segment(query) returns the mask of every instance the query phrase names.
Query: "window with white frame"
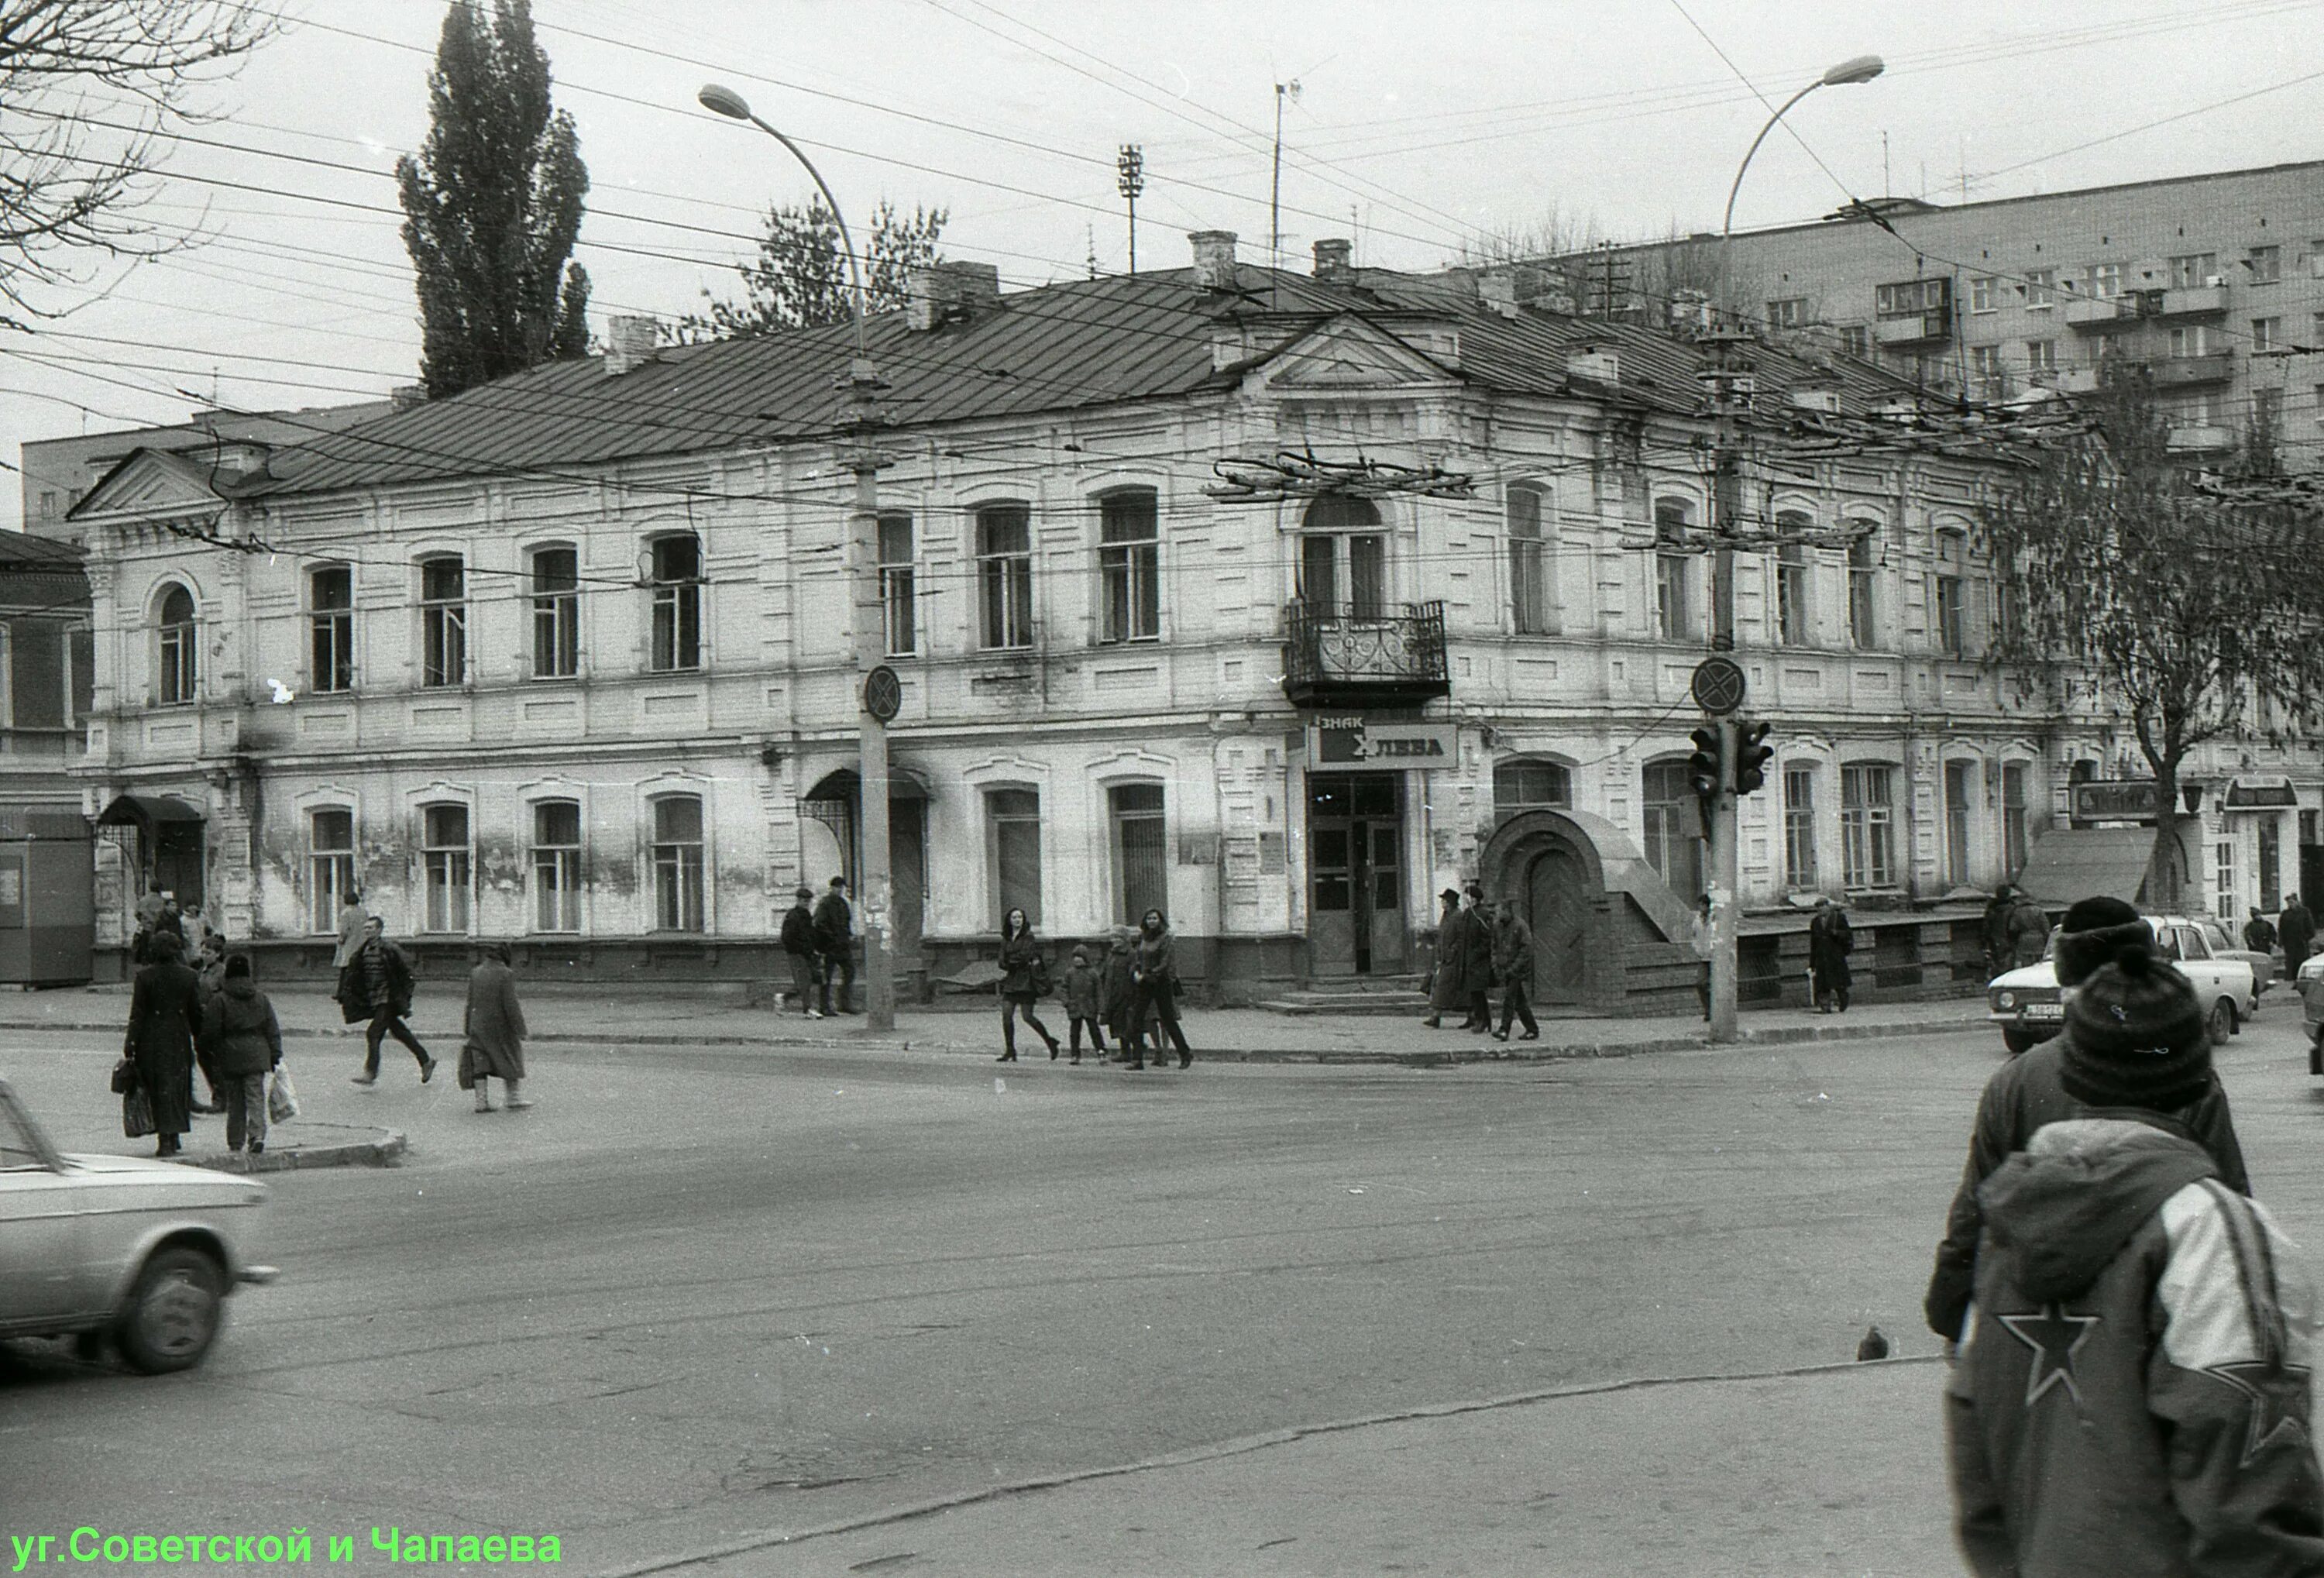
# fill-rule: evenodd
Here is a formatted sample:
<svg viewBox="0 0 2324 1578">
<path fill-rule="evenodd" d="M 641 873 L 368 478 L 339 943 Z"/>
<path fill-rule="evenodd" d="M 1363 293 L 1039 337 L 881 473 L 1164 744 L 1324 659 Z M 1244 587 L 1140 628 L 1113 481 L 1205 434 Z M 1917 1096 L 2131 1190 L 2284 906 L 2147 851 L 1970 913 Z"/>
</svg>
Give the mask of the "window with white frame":
<svg viewBox="0 0 2324 1578">
<path fill-rule="evenodd" d="M 309 635 L 309 689 L 317 692 L 342 692 L 353 687 L 354 678 L 352 570 L 348 566 L 324 566 L 310 570 L 308 578 Z"/>
<path fill-rule="evenodd" d="M 309 813 L 309 930 L 315 935 L 330 935 L 337 930 L 339 911 L 357 891 L 354 813 L 348 807 L 318 807 Z"/>
<path fill-rule="evenodd" d="M 1802 328 L 1808 320 L 1807 302 L 1803 297 L 1768 300 L 1766 304 L 1766 324 L 1769 328 L 1786 329 Z"/>
<path fill-rule="evenodd" d="M 1031 789 L 992 789 L 984 793 L 993 908 L 992 922 L 997 930 L 1011 909 L 1023 909 L 1030 924 L 1038 927 L 1041 919 L 1041 813 L 1038 791 Z"/>
<path fill-rule="evenodd" d="M 1681 759 L 1646 764 L 1641 771 L 1644 847 L 1645 855 L 1677 897 L 1691 907 L 1704 892 L 1704 838 L 1700 807 L 1692 787 L 1687 761 Z"/>
<path fill-rule="evenodd" d="M 650 645 L 648 666 L 653 672 L 692 672 L 702 667 L 702 606 L 704 580 L 700 539 L 691 532 L 655 538 L 650 544 Z"/>
<path fill-rule="evenodd" d="M 2029 828 L 2028 768 L 2024 761 L 2004 762 L 2001 773 L 2002 826 L 2005 879 L 2014 881 L 2024 867 L 2030 847 Z"/>
<path fill-rule="evenodd" d="M 1849 890 L 1884 889 L 1895 885 L 1893 794 L 1895 770 L 1887 765 L 1852 764 L 1842 767 L 1843 881 Z"/>
<path fill-rule="evenodd" d="M 1149 908 L 1167 911 L 1167 854 L 1165 787 L 1159 783 L 1116 785 L 1108 790 L 1119 902 L 1117 919 L 1124 924 L 1137 925 Z"/>
<path fill-rule="evenodd" d="M 2214 872 L 2215 912 L 2222 920 L 2232 920 L 2237 913 L 2237 897 L 2235 890 L 2236 877 L 2236 840 L 2230 836 L 2214 841 Z"/>
<path fill-rule="evenodd" d="M 918 652 L 915 530 L 913 518 L 908 512 L 896 512 L 883 514 L 878 520 L 878 568 L 882 613 L 884 652 L 890 657 L 909 657 Z"/>
<path fill-rule="evenodd" d="M 1773 567 L 1776 610 L 1776 638 L 1784 646 L 1809 645 L 1810 618 L 1809 549 L 1805 541 L 1784 541 L 1776 547 Z M 1803 511 L 1783 511 L 1775 516 L 1778 534 L 1788 537 L 1813 531 L 1813 518 Z"/>
<path fill-rule="evenodd" d="M 1961 759 L 1945 761 L 1943 771 L 1943 795 L 1945 881 L 1951 887 L 1967 886 L 1970 881 L 1971 800 L 1973 778 L 1978 763 Z"/>
<path fill-rule="evenodd" d="M 1999 282 L 1995 276 L 1975 276 L 1969 281 L 1969 309 L 1972 313 L 1981 314 L 1996 311 L 1998 307 L 1997 287 Z"/>
<path fill-rule="evenodd" d="M 2219 274 L 2218 255 L 2214 253 L 2173 256 L 2168 260 L 2168 274 L 2170 288 L 2181 290 L 2203 288 Z"/>
<path fill-rule="evenodd" d="M 2270 353 L 2282 348 L 2283 341 L 2281 317 L 2267 316 L 2251 318 L 2249 349 L 2254 354 Z"/>
<path fill-rule="evenodd" d="M 466 610 L 464 562 L 458 556 L 441 556 L 422 560 L 420 567 L 423 648 L 422 685 L 432 688 L 464 685 L 467 677 Z"/>
<path fill-rule="evenodd" d="M 466 934 L 470 928 L 473 901 L 473 859 L 469 809 L 464 803 L 439 803 L 420 807 L 424 894 L 423 931 L 438 934 Z"/>
<path fill-rule="evenodd" d="M 2190 325 L 2171 328 L 2168 337 L 2169 354 L 2172 357 L 2183 359 L 2209 355 L 2216 348 L 2214 332 L 2209 327 L 2202 325 Z"/>
<path fill-rule="evenodd" d="M 1817 887 L 1815 767 L 1812 765 L 1788 765 L 1783 771 L 1784 873 L 1787 888 L 1810 891 Z"/>
<path fill-rule="evenodd" d="M 1967 652 L 1967 569 L 1968 539 L 1963 531 L 1943 529 L 1936 533 L 1937 568 L 1933 579 L 1933 619 L 1939 650 L 1947 656 L 1960 658 Z"/>
<path fill-rule="evenodd" d="M 195 602 L 183 586 L 171 585 L 161 593 L 157 608 L 156 636 L 156 699 L 161 706 L 189 705 L 198 698 L 198 637 Z"/>
<path fill-rule="evenodd" d="M 2282 275 L 2281 246 L 2271 245 L 2251 247 L 2246 254 L 2246 263 L 2250 282 L 2254 284 L 2267 284 L 2280 281 Z"/>
<path fill-rule="evenodd" d="M 1021 503 L 987 505 L 975 512 L 975 535 L 979 597 L 979 644 L 987 651 L 1027 649 L 1033 643 L 1033 574 L 1029 508 Z"/>
<path fill-rule="evenodd" d="M 1981 384 L 1990 387 L 2000 383 L 2006 374 L 2002 349 L 1999 346 L 1978 346 L 1970 347 L 1970 370 L 1972 377 Z"/>
<path fill-rule="evenodd" d="M 1157 495 L 1149 489 L 1130 489 L 1109 494 L 1101 500 L 1101 540 L 1099 557 L 1102 599 L 1101 641 L 1109 643 L 1155 640 L 1159 638 L 1158 522 Z"/>
<path fill-rule="evenodd" d="M 1656 632 L 1663 640 L 1680 641 L 1692 638 L 1692 627 L 1689 592 L 1692 577 L 1692 558 L 1685 551 L 1692 513 L 1692 507 L 1683 501 L 1664 499 L 1655 504 L 1655 525 L 1658 551 L 1655 554 L 1656 614 Z"/>
<path fill-rule="evenodd" d="M 1876 595 L 1878 563 L 1877 528 L 1875 523 L 1859 521 L 1849 523 L 1856 533 L 1847 549 L 1849 637 L 1852 646 L 1860 651 L 1875 651 L 1877 641 Z"/>
<path fill-rule="evenodd" d="M 579 666 L 579 597 L 577 549 L 558 545 L 534 549 L 530 560 L 533 630 L 532 678 L 544 679 L 576 678 Z"/>
<path fill-rule="evenodd" d="M 582 867 L 582 826 L 579 803 L 566 798 L 535 801 L 532 807 L 531 875 L 533 893 L 533 929 L 546 933 L 578 933 L 581 929 Z"/>
<path fill-rule="evenodd" d="M 1494 816 L 1497 823 L 1526 811 L 1539 809 L 1570 809 L 1572 802 L 1571 771 L 1558 762 L 1531 759 L 1515 759 L 1497 762 L 1493 773 Z"/>
<path fill-rule="evenodd" d="M 2089 294 L 2096 300 L 2114 300 L 2121 295 L 2122 266 L 2118 263 L 2102 263 L 2092 265 L 2089 272 Z"/>
<path fill-rule="evenodd" d="M 2025 341 L 2025 347 L 2029 370 L 2036 374 L 2053 374 L 2058 367 L 2057 343 L 2053 338 Z"/>
<path fill-rule="evenodd" d="M 1843 354 L 1853 357 L 1863 358 L 1870 355 L 1871 348 L 1870 328 L 1863 325 L 1847 325 L 1840 329 L 1840 348 Z"/>
<path fill-rule="evenodd" d="M 661 931 L 700 932 L 705 930 L 705 859 L 703 807 L 700 798 L 675 794 L 652 802 L 654 927 Z"/>
<path fill-rule="evenodd" d="M 1557 629 L 1556 612 L 1551 593 L 1549 544 L 1545 540 L 1544 519 L 1547 500 L 1545 490 L 1536 485 L 1519 484 L 1508 487 L 1505 500 L 1512 627 L 1517 634 L 1554 634 Z"/>
<path fill-rule="evenodd" d="M 1386 618 L 1388 603 L 1387 539 L 1379 510 L 1370 501 L 1337 494 L 1323 494 L 1310 504 L 1303 518 L 1297 579 L 1297 594 L 1310 617 L 1318 620 L 1367 622 Z"/>
<path fill-rule="evenodd" d="M 2047 268 L 2025 271 L 2023 288 L 2025 306 L 2028 310 L 2049 310 L 2053 307 L 2056 281 L 2054 271 Z"/>
</svg>

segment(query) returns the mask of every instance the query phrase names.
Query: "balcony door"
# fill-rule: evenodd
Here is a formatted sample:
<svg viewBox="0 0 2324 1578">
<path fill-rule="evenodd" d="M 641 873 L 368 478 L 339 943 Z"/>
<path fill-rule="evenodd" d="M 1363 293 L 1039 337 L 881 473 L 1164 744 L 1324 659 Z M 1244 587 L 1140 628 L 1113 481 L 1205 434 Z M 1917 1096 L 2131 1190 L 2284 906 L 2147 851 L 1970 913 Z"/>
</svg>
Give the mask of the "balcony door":
<svg viewBox="0 0 2324 1578">
<path fill-rule="evenodd" d="M 1309 780 L 1310 943 L 1313 973 L 1323 977 L 1400 973 L 1408 958 L 1405 916 L 1402 773 L 1313 774 Z"/>
<path fill-rule="evenodd" d="M 1317 618 L 1374 621 L 1385 618 L 1388 606 L 1386 538 L 1377 508 L 1366 500 L 1327 494 L 1314 501 L 1304 521 L 1300 549 L 1298 595 Z"/>
</svg>

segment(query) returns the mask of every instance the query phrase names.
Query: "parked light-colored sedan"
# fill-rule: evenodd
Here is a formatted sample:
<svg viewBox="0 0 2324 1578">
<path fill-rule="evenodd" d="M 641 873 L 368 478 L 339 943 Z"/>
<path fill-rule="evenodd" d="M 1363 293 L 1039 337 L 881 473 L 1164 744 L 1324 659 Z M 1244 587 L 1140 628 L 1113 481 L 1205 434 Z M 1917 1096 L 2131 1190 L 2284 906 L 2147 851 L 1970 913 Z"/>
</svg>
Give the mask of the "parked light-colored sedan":
<svg viewBox="0 0 2324 1578">
<path fill-rule="evenodd" d="M 61 1154 L 52 1146 L 5 1082 L 0 1080 L 0 1338 L 78 1334 L 88 1350 L 111 1335 L 131 1365 L 149 1374 L 185 1369 L 200 1362 L 220 1327 L 225 1297 L 239 1283 L 269 1282 L 276 1271 L 246 1259 L 267 1188 L 253 1180 L 152 1158 Z"/>
<path fill-rule="evenodd" d="M 2256 1010 L 2256 989 L 2251 965 L 2239 957 L 2215 957 L 2198 921 L 2184 917 L 2144 917 L 2154 936 L 2156 951 L 2191 983 L 2203 1005 L 2213 1046 L 2222 1046 Z M 2059 984 L 2054 965 L 2057 934 L 2053 932 L 2049 954 L 2042 962 L 2006 973 L 1988 983 L 1988 1020 L 1999 1028 L 2007 1050 L 2014 1056 L 2059 1034 L 2063 1029 L 2065 992 Z"/>
</svg>

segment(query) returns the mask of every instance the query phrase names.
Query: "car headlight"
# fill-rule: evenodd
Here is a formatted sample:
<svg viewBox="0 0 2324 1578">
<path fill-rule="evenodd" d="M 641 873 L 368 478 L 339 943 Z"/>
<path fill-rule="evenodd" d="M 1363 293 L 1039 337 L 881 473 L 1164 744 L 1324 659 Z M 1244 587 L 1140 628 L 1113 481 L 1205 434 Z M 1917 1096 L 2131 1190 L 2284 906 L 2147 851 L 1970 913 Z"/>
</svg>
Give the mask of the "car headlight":
<svg viewBox="0 0 2324 1578">
<path fill-rule="evenodd" d="M 2006 990 L 1997 994 L 1997 1006 L 2003 1010 L 2009 1010 L 2017 1005 L 2015 993 Z"/>
</svg>

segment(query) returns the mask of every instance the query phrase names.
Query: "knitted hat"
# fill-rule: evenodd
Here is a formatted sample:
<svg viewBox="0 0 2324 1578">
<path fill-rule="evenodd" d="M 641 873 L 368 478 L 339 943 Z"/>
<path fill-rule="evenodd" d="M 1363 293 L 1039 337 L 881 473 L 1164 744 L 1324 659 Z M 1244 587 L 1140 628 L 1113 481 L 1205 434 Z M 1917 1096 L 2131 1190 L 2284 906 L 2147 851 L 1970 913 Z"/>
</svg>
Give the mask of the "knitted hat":
<svg viewBox="0 0 2324 1578">
<path fill-rule="evenodd" d="M 246 955 L 233 955 L 226 960 L 224 974 L 226 980 L 248 979 L 252 977 L 252 962 Z"/>
<path fill-rule="evenodd" d="M 2213 1075 L 2209 1041 L 2202 1006 L 2188 982 L 2144 946 L 2126 945 L 2086 979 L 2066 1005 L 2060 1073 L 2064 1090 L 2078 1101 L 2097 1107 L 2134 1107 L 2175 1112 L 2201 1097 Z"/>
<path fill-rule="evenodd" d="M 2152 949 L 2153 932 L 2132 906 L 2115 898 L 2098 897 L 2082 900 L 2070 908 L 2061 919 L 2055 956 L 2056 974 L 2061 986 L 2077 986 L 2126 944 Z"/>
<path fill-rule="evenodd" d="M 1088 955 L 1088 951 L 1085 946 L 1077 945 L 1072 949 L 1072 955 L 1074 960 L 1081 962 L 1086 962 Z"/>
</svg>

